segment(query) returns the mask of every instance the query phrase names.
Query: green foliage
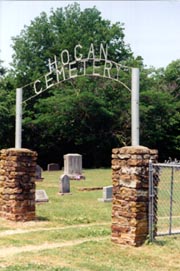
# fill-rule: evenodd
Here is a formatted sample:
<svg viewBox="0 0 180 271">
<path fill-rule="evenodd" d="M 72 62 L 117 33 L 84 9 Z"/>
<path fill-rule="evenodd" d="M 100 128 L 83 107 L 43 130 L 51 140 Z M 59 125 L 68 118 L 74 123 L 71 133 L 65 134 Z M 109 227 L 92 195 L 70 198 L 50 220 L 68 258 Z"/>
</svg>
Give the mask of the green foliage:
<svg viewBox="0 0 180 271">
<path fill-rule="evenodd" d="M 0 149 L 5 148 L 12 147 L 14 144 L 14 126 L 15 106 L 15 97 L 14 86 L 14 82 L 13 78 L 9 75 L 10 76 L 7 76 L 5 71 L 2 67 L 2 70 L 4 70 L 3 76 L 0 80 L 0 121 L 1 125 L 0 134 Z"/>
<path fill-rule="evenodd" d="M 179 99 L 180 95 L 180 59 L 174 61 L 168 65 L 165 71 L 165 80 L 167 85 L 167 89 L 172 95 L 178 99 Z"/>
<path fill-rule="evenodd" d="M 62 50 L 67 49 L 72 57 L 74 54 L 74 47 L 79 43 L 83 46 L 82 53 L 87 56 L 91 42 L 93 43 L 97 54 L 101 43 L 107 44 L 109 48 L 109 59 L 113 60 L 117 62 L 124 60 L 131 56 L 132 54 L 129 47 L 125 44 L 124 39 L 123 26 L 119 23 L 113 24 L 111 25 L 110 21 L 102 19 L 99 11 L 95 7 L 86 9 L 81 12 L 79 4 L 75 3 L 73 5 L 69 5 L 64 9 L 59 7 L 56 11 L 52 10 L 49 18 L 45 12 L 43 12 L 33 21 L 29 27 L 26 26 L 19 36 L 13 38 L 14 43 L 13 46 L 14 51 L 13 64 L 17 78 L 18 84 L 23 85 L 35 80 L 47 71 L 48 58 L 53 58 L 54 55 L 59 56 Z"/>
<path fill-rule="evenodd" d="M 141 141 L 143 145 L 160 150 L 160 159 L 166 159 L 170 156 L 174 157 L 178 156 L 180 148 L 180 144 L 178 141 L 178 137 L 180 130 L 180 103 L 176 101 L 174 97 L 170 93 L 166 92 L 156 91 L 152 90 L 150 91 L 146 91 L 141 93 L 140 113 L 141 123 Z"/>
<path fill-rule="evenodd" d="M 3 67 L 2 63 L 3 63 L 0 59 L 0 81 L 1 81 L 3 76 L 5 75 L 6 71 L 7 70 Z"/>
<path fill-rule="evenodd" d="M 55 162 L 65 153 L 70 152 L 80 152 L 84 155 L 85 166 L 110 166 L 111 149 L 116 145 L 126 144 L 130 141 L 129 116 L 130 101 L 126 100 L 128 95 L 124 93 L 123 87 L 109 80 L 105 80 L 85 78 L 78 78 L 47 91 L 37 100 L 29 101 L 24 107 L 23 112 L 24 126 L 23 137 L 23 145 L 30 148 L 38 151 L 40 161 L 47 163 L 52 161 L 52 153 Z M 102 18 L 100 13 L 95 7 L 86 9 L 81 12 L 79 4 L 75 3 L 73 5 L 69 5 L 64 9 L 59 7 L 56 11 L 52 10 L 49 17 L 44 12 L 21 31 L 20 35 L 13 38 L 13 47 L 14 51 L 13 62 L 14 71 L 17 86 L 26 84 L 33 81 L 48 71 L 48 58 L 52 59 L 54 55 L 59 56 L 62 50 L 67 49 L 70 54 L 70 58 L 73 58 L 75 44 L 79 44 L 83 45 L 82 54 L 87 57 L 91 43 L 94 43 L 95 53 L 98 57 L 100 43 L 108 44 L 108 58 L 117 62 L 121 61 L 124 65 L 129 59 L 133 59 L 129 46 L 124 43 L 124 31 L 123 24 L 119 23 L 111 24 L 111 22 Z M 31 87 L 27 86 L 24 92 L 24 99 L 30 97 L 32 93 Z M 129 84 L 126 73 L 122 71 L 120 75 L 123 83 Z"/>
<path fill-rule="evenodd" d="M 64 8 L 52 9 L 49 16 L 44 12 L 34 19 L 29 26 L 25 26 L 19 35 L 13 38 L 13 46 L 14 51 L 12 69 L 8 74 L 0 61 L 0 119 L 1 123 L 0 144 L 1 148 L 14 146 L 15 92 L 16 87 L 23 86 L 23 96 L 24 100 L 34 95 L 31 83 L 48 72 L 48 58 L 52 59 L 56 54 L 59 63 L 62 50 L 67 49 L 70 54 L 70 60 L 74 59 L 74 47 L 78 44 L 82 45 L 81 53 L 87 58 L 91 42 L 94 44 L 95 53 L 98 58 L 100 44 L 108 44 L 108 59 L 130 67 L 139 67 L 141 71 L 140 76 L 140 144 L 159 150 L 160 159 L 166 159 L 170 156 L 178 158 L 180 147 L 179 143 L 180 111 L 179 97 L 180 83 L 180 60 L 176 60 L 168 65 L 166 69 L 145 68 L 141 56 L 134 57 L 129 45 L 124 42 L 125 35 L 123 23 L 118 22 L 113 24 L 108 20 L 103 19 L 96 7 L 86 9 L 81 11 L 79 4 L 75 3 Z M 85 167 L 91 167 L 110 166 L 112 148 L 131 144 L 131 93 L 122 85 L 125 84 L 130 90 L 131 86 L 131 69 L 127 70 L 120 69 L 119 76 L 123 84 L 104 78 L 80 77 L 57 85 L 43 93 L 39 96 L 23 104 L 23 146 L 37 151 L 39 156 L 38 162 L 44 167 L 51 162 L 57 162 L 63 164 L 63 154 L 70 152 L 78 152 L 82 154 Z M 112 69 L 111 74 L 116 75 L 116 69 Z M 90 64 L 87 71 L 92 71 Z"/>
</svg>

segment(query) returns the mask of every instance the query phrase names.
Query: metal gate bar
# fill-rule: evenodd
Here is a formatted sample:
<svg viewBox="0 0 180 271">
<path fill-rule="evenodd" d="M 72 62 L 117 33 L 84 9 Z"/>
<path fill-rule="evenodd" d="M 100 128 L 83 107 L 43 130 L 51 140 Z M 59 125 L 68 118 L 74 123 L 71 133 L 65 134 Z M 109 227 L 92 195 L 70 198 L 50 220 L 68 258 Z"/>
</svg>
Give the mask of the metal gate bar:
<svg viewBox="0 0 180 271">
<path fill-rule="evenodd" d="M 149 241 L 152 242 L 154 238 L 153 233 L 153 226 L 154 222 L 153 224 L 154 212 L 154 201 L 153 184 L 153 165 L 151 159 L 149 162 Z"/>
<path fill-rule="evenodd" d="M 170 206 L 169 221 L 169 235 L 173 234 L 172 233 L 172 218 L 173 202 L 173 187 L 174 173 L 173 175 L 174 171 L 174 169 L 172 166 L 171 171 L 171 180 L 170 195 Z"/>
</svg>

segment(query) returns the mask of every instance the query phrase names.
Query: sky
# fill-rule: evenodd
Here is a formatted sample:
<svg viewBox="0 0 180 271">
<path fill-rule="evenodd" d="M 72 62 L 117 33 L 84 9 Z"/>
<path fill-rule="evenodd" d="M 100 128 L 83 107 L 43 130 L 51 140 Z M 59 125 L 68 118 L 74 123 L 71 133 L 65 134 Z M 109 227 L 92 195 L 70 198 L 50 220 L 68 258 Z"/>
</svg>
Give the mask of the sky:
<svg viewBox="0 0 180 271">
<path fill-rule="evenodd" d="M 44 11 L 49 15 L 51 8 L 55 9 L 59 7 L 64 7 L 75 2 L 79 3 L 82 10 L 95 6 L 101 13 L 103 19 L 109 19 L 112 23 L 119 22 L 124 23 L 125 42 L 129 44 L 135 56 L 141 55 L 144 60 L 144 64 L 148 67 L 152 66 L 156 68 L 165 67 L 173 61 L 179 59 L 180 59 L 180 1 L 170 0 L 172 1 L 10 1 L 0 0 L 0 60 L 3 60 L 3 66 L 8 67 L 12 59 L 13 50 L 11 49 L 12 42 L 11 38 L 19 35 L 25 25 L 29 26 L 32 21 Z"/>
</svg>

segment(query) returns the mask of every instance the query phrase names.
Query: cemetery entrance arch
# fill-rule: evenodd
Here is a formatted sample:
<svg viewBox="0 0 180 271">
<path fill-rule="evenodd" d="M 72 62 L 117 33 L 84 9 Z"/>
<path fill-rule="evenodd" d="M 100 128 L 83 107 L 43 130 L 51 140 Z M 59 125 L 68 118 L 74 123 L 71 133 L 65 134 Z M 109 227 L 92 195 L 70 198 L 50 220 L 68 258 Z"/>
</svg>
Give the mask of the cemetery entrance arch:
<svg viewBox="0 0 180 271">
<path fill-rule="evenodd" d="M 108 59 L 108 48 L 103 46 L 103 44 L 100 44 L 98 56 L 95 55 L 95 49 L 93 44 L 90 45 L 88 53 L 85 59 L 81 52 L 82 46 L 79 44 L 74 47 L 74 54 L 72 57 L 67 49 L 63 50 L 60 54 L 60 59 L 55 56 L 51 59 L 48 60 L 48 67 L 49 71 L 42 77 L 36 80 L 32 83 L 33 87 L 34 95 L 23 101 L 23 88 L 16 88 L 16 120 L 15 143 L 15 148 L 21 148 L 22 142 L 22 103 L 29 100 L 62 82 L 75 78 L 82 76 L 91 76 L 107 78 L 118 82 L 131 92 L 131 142 L 132 146 L 139 145 L 139 68 L 127 67 L 115 62 Z M 121 69 L 125 68 L 131 69 L 131 89 L 125 84 L 121 81 L 120 74 Z M 90 65 L 92 70 L 87 69 Z M 111 71 L 115 69 L 115 73 Z"/>
</svg>

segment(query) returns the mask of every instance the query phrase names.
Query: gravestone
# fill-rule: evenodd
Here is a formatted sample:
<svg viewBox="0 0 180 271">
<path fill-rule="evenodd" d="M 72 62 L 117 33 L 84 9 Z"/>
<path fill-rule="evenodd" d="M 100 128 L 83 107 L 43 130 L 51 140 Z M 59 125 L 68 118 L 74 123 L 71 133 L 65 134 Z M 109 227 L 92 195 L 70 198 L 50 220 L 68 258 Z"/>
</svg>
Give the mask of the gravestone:
<svg viewBox="0 0 180 271">
<path fill-rule="evenodd" d="M 62 195 L 66 194 L 70 194 L 70 179 L 68 175 L 63 174 L 62 176 L 61 174 L 60 181 L 60 192 L 58 192 Z"/>
<path fill-rule="evenodd" d="M 85 178 L 82 174 L 82 155 L 73 153 L 72 154 L 68 154 L 64 155 L 64 174 L 68 175 L 70 179 L 78 180 L 82 179 L 86 179 Z"/>
<path fill-rule="evenodd" d="M 42 168 L 38 165 L 36 165 L 35 179 L 35 181 L 41 181 L 45 178 L 42 178 Z"/>
<path fill-rule="evenodd" d="M 99 198 L 98 201 L 105 202 L 111 202 L 112 200 L 112 186 L 105 186 L 107 187 L 103 187 L 103 198 Z"/>
<path fill-rule="evenodd" d="M 50 171 L 55 171 L 60 170 L 59 164 L 55 163 L 50 163 L 49 165 L 48 163 L 47 170 Z"/>
<path fill-rule="evenodd" d="M 49 201 L 48 197 L 45 191 L 46 190 L 36 190 L 35 193 L 35 201 L 36 203 L 47 202 Z"/>
</svg>

